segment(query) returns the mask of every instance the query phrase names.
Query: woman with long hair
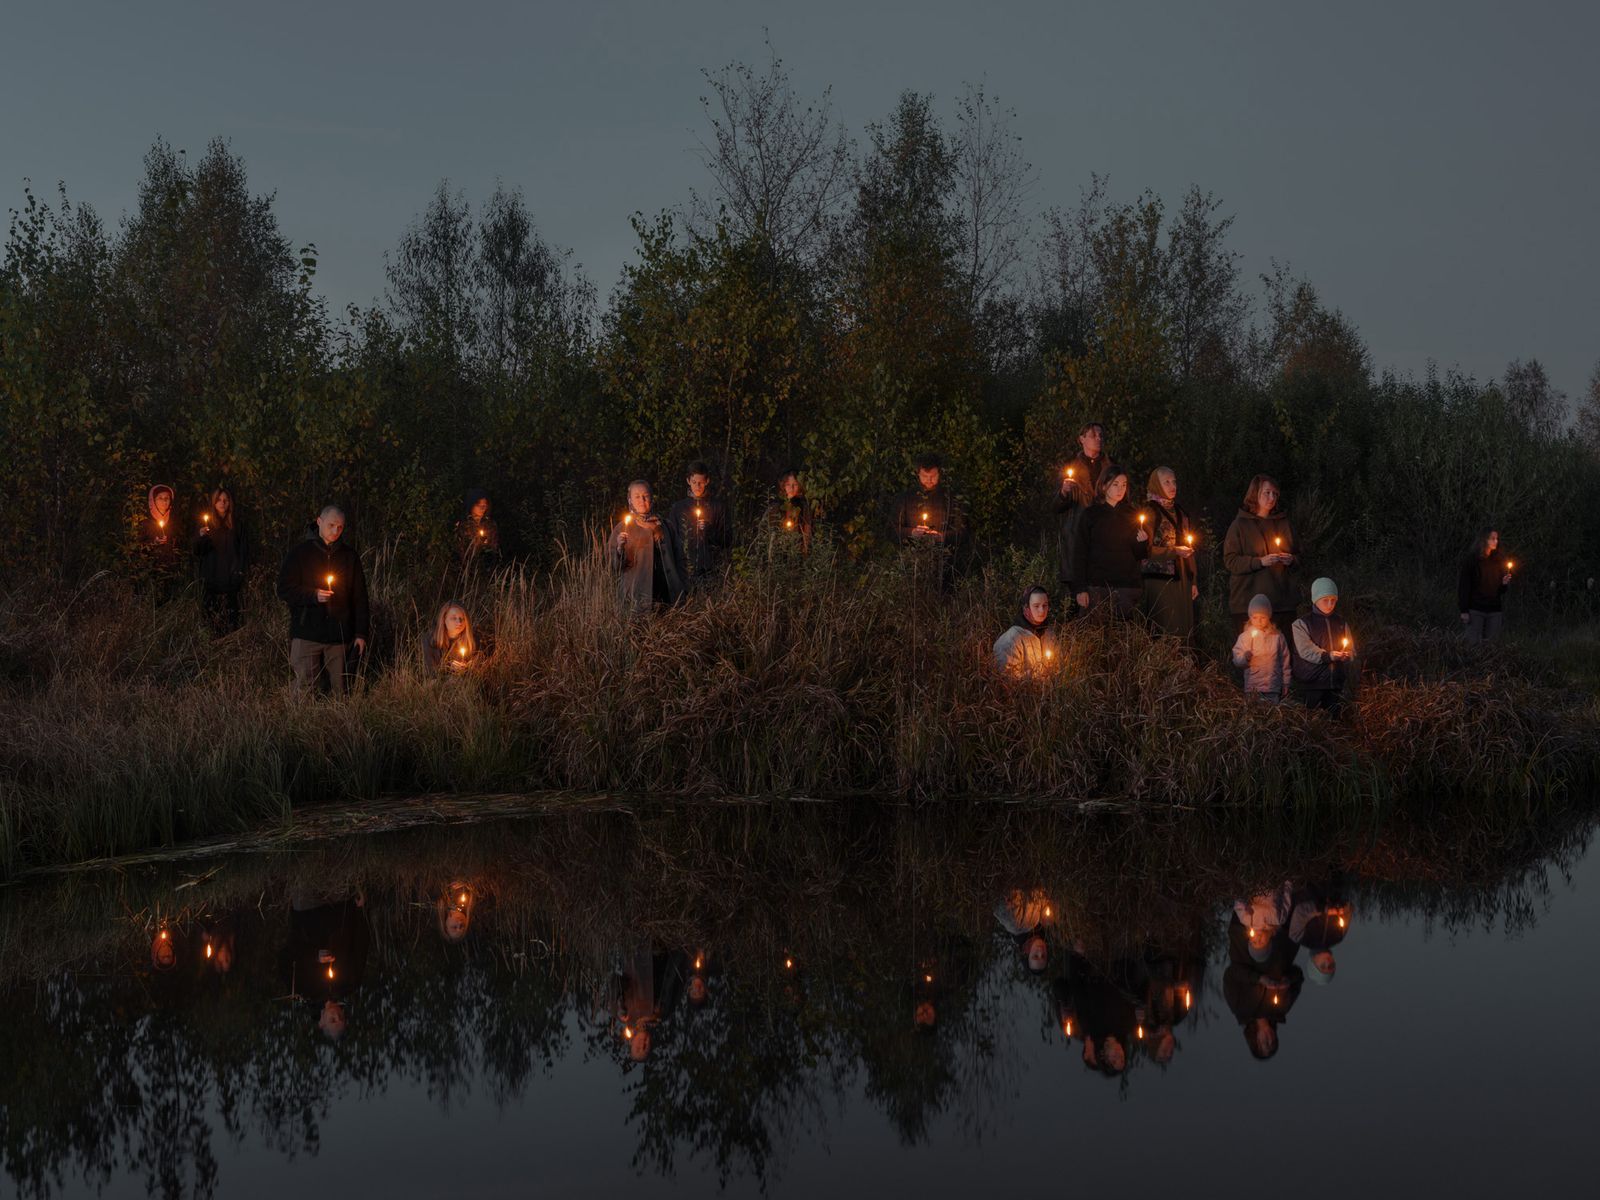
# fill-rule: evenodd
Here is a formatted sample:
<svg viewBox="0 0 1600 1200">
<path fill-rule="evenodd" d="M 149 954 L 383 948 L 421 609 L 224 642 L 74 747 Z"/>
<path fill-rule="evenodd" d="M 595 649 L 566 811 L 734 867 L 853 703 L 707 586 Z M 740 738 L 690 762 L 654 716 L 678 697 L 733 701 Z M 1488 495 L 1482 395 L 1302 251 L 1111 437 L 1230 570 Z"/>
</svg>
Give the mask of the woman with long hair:
<svg viewBox="0 0 1600 1200">
<path fill-rule="evenodd" d="M 201 513 L 193 547 L 197 573 L 202 587 L 202 608 L 207 621 L 216 633 L 225 634 L 237 629 L 240 623 L 240 596 L 250 564 L 250 541 L 239 519 L 231 489 L 220 485 L 211 494 Z"/>
<path fill-rule="evenodd" d="M 458 601 L 450 600 L 442 606 L 436 618 L 432 633 L 425 647 L 425 656 L 429 669 L 436 671 L 463 672 L 476 661 L 477 645 L 466 608 Z"/>
<path fill-rule="evenodd" d="M 1281 489 L 1272 477 L 1258 474 L 1250 481 L 1241 508 L 1226 533 L 1223 550 L 1224 563 L 1230 577 L 1229 611 L 1239 632 L 1248 624 L 1250 603 L 1257 594 L 1266 596 L 1272 606 L 1273 622 L 1286 637 L 1293 622 L 1298 596 L 1293 571 L 1299 560 L 1300 548 L 1288 518 L 1281 508 Z"/>
<path fill-rule="evenodd" d="M 1128 499 L 1130 486 L 1127 470 L 1109 465 L 1102 471 L 1096 489 L 1096 500 L 1084 514 L 1076 543 L 1071 575 L 1079 590 L 1076 600 L 1084 609 L 1108 608 L 1119 615 L 1135 615 L 1142 593 L 1142 562 L 1149 554 L 1149 536 Z"/>
<path fill-rule="evenodd" d="M 1458 575 L 1458 598 L 1460 617 L 1467 640 L 1478 642 L 1494 640 L 1500 634 L 1503 622 L 1502 599 L 1512 579 L 1509 563 L 1499 549 L 1499 533 L 1495 530 L 1486 530 L 1477 537 L 1461 565 Z"/>
</svg>

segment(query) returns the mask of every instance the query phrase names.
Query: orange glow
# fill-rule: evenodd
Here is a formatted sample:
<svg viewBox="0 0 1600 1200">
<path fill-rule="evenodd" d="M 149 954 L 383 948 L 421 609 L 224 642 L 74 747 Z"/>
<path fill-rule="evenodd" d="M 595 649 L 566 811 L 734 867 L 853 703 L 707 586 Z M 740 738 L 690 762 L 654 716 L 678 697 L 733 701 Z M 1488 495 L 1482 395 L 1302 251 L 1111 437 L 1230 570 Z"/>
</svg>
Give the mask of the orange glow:
<svg viewBox="0 0 1600 1200">
<path fill-rule="evenodd" d="M 1508 573 L 1513 570 L 1515 565 L 1514 561 L 1508 560 L 1506 564 L 1506 569 Z"/>
<path fill-rule="evenodd" d="M 1053 911 L 1050 905 L 1046 905 L 1044 909 L 1044 916 L 1048 918 L 1053 915 Z"/>
<path fill-rule="evenodd" d="M 165 518 L 158 518 L 158 529 L 164 529 L 166 522 Z"/>
<path fill-rule="evenodd" d="M 785 969 L 792 969 L 794 964 L 792 958 L 785 957 L 784 964 Z"/>
<path fill-rule="evenodd" d="M 1350 644 L 1350 638 L 1346 636 L 1342 638 L 1342 649 L 1348 649 Z"/>
<path fill-rule="evenodd" d="M 933 980 L 932 974 L 924 974 L 924 983 L 931 983 Z"/>
<path fill-rule="evenodd" d="M 1274 536 L 1274 546 L 1277 548 L 1281 548 L 1282 544 L 1282 536 Z"/>
<path fill-rule="evenodd" d="M 468 654 L 468 648 L 463 644 L 458 648 L 459 654 L 461 658 L 466 658 Z"/>
<path fill-rule="evenodd" d="M 170 936 L 167 930 L 163 928 L 158 932 L 158 938 L 162 940 L 168 940 Z"/>
<path fill-rule="evenodd" d="M 625 526 L 633 524 L 633 514 L 630 512 L 624 515 L 623 523 Z"/>
<path fill-rule="evenodd" d="M 1187 545 L 1192 547 L 1195 541 L 1195 537 L 1193 533 L 1187 533 L 1185 537 Z"/>
<path fill-rule="evenodd" d="M 214 952 L 214 948 L 210 942 L 206 942 L 204 949 L 204 956 L 208 959 L 212 957 Z"/>
<path fill-rule="evenodd" d="M 1144 1036 L 1144 1030 L 1142 1025 L 1138 1025 L 1136 1028 L 1136 1038 L 1142 1040 Z"/>
<path fill-rule="evenodd" d="M 623 1030 L 623 1035 L 625 1039 L 631 1040 L 633 1036 L 633 1031 L 631 1027 L 625 1026 Z"/>
<path fill-rule="evenodd" d="M 1048 660 L 1053 658 L 1053 650 L 1047 647 L 1044 652 L 1044 657 Z"/>
<path fill-rule="evenodd" d="M 1138 514 L 1138 521 L 1141 526 L 1145 524 L 1146 520 L 1146 514 L 1142 512 Z"/>
<path fill-rule="evenodd" d="M 930 514 L 925 511 L 921 514 L 921 518 L 924 525 L 926 525 L 930 518 Z"/>
<path fill-rule="evenodd" d="M 1186 988 L 1184 992 L 1183 1002 L 1186 1010 L 1190 1008 L 1192 1004 L 1192 995 L 1189 989 Z"/>
<path fill-rule="evenodd" d="M 459 894 L 458 902 L 464 904 L 468 901 L 468 893 L 464 891 Z"/>
<path fill-rule="evenodd" d="M 1338 925 L 1341 929 L 1345 928 L 1347 923 L 1345 918 L 1341 916 L 1338 919 Z"/>
<path fill-rule="evenodd" d="M 333 586 L 335 577 L 331 572 L 325 576 L 327 588 L 331 590 Z"/>
<path fill-rule="evenodd" d="M 702 510 L 700 506 L 696 506 L 695 511 L 695 516 L 698 521 L 702 516 Z"/>
<path fill-rule="evenodd" d="M 203 524 L 209 524 L 209 513 L 202 513 L 202 520 Z"/>
<path fill-rule="evenodd" d="M 326 976 L 330 981 L 334 979 L 335 975 L 334 967 L 331 964 L 326 970 Z"/>
<path fill-rule="evenodd" d="M 792 519 L 785 519 L 785 528 L 789 529 L 793 528 L 794 523 Z"/>
<path fill-rule="evenodd" d="M 1280 1001 L 1279 996 L 1275 991 L 1272 996 L 1272 1004 L 1275 1006 L 1279 1005 Z"/>
<path fill-rule="evenodd" d="M 1069 480 L 1073 479 L 1075 475 L 1075 468 L 1070 466 L 1066 468 L 1066 475 Z"/>
<path fill-rule="evenodd" d="M 703 959 L 698 954 L 694 960 L 694 970 L 700 970 L 703 966 Z"/>
<path fill-rule="evenodd" d="M 486 530 L 480 527 L 478 531 L 478 535 L 480 539 L 486 538 Z"/>
<path fill-rule="evenodd" d="M 1070 1038 L 1072 1035 L 1072 1027 L 1073 1023 L 1070 1018 L 1063 1022 L 1063 1030 L 1066 1036 Z"/>
</svg>

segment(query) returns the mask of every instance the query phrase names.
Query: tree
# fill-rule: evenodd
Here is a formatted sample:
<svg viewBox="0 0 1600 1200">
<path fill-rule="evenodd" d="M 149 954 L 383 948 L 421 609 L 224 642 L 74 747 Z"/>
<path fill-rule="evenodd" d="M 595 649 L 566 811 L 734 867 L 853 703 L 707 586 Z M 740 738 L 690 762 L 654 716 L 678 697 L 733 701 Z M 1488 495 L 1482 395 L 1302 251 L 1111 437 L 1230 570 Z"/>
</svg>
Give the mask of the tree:
<svg viewBox="0 0 1600 1200">
<path fill-rule="evenodd" d="M 1567 396 L 1552 385 L 1542 364 L 1536 358 L 1525 361 L 1514 360 L 1507 365 L 1502 384 L 1502 391 L 1509 405 L 1529 430 L 1546 437 L 1552 437 L 1559 433 L 1565 420 L 1567 405 Z"/>
<path fill-rule="evenodd" d="M 1181 381 L 1198 372 L 1212 378 L 1226 377 L 1239 353 L 1244 321 L 1249 311 L 1249 301 L 1238 288 L 1239 256 L 1225 244 L 1234 218 L 1217 216 L 1222 202 L 1192 186 L 1185 194 L 1179 214 L 1169 229 L 1167 259 L 1167 308 L 1174 367 Z"/>
<path fill-rule="evenodd" d="M 1600 361 L 1597 361 L 1577 410 L 1575 428 L 1578 439 L 1591 453 L 1600 456 Z"/>
</svg>

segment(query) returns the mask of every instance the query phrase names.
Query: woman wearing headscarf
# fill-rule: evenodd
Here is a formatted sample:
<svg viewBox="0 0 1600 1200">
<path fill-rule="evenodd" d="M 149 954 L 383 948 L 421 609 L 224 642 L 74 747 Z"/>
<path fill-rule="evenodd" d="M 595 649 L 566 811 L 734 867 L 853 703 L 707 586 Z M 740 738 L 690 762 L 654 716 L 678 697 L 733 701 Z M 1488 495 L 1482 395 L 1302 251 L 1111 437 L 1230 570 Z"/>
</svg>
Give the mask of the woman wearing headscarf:
<svg viewBox="0 0 1600 1200">
<path fill-rule="evenodd" d="M 1272 605 L 1274 622 L 1287 638 L 1293 622 L 1298 595 L 1292 571 L 1299 561 L 1300 548 L 1288 518 L 1280 507 L 1281 492 L 1275 480 L 1265 475 L 1256 475 L 1249 484 L 1242 507 L 1227 531 L 1223 551 L 1224 564 L 1230 576 L 1229 610 L 1237 632 L 1247 626 L 1250 601 L 1258 594 L 1266 595 Z"/>
<path fill-rule="evenodd" d="M 231 490 L 219 486 L 212 492 L 208 504 L 202 511 L 193 549 L 198 577 L 202 587 L 202 606 L 205 617 L 215 632 L 225 634 L 237 629 L 240 623 L 240 595 L 250 563 L 250 542 L 238 517 Z"/>
<path fill-rule="evenodd" d="M 1188 640 L 1193 638 L 1196 625 L 1196 605 L 1199 594 L 1194 549 L 1195 531 L 1190 519 L 1177 500 L 1176 473 L 1170 467 L 1157 467 L 1147 480 L 1147 527 L 1150 539 L 1149 556 L 1143 560 L 1143 611 L 1156 630 Z"/>
<path fill-rule="evenodd" d="M 1132 616 L 1137 610 L 1142 593 L 1142 563 L 1149 553 L 1149 535 L 1137 519 L 1136 511 L 1128 501 L 1130 484 L 1127 472 L 1118 466 L 1107 466 L 1100 475 L 1096 500 L 1083 515 L 1076 543 L 1072 576 L 1079 589 L 1077 603 L 1086 609 L 1107 607 L 1119 615 Z"/>
<path fill-rule="evenodd" d="M 1050 617 L 1048 592 L 1042 585 L 1034 584 L 1023 593 L 1012 624 L 995 642 L 993 650 L 996 667 L 1004 673 L 1015 676 L 1036 676 L 1048 670 L 1057 656 L 1056 636 Z"/>
</svg>

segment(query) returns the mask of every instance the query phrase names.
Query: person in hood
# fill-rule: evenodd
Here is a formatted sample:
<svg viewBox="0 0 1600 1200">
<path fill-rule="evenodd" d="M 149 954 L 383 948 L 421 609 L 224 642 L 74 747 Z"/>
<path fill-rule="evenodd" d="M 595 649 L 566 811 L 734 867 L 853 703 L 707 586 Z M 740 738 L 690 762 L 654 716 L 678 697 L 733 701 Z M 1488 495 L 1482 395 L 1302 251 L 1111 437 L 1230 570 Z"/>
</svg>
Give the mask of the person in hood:
<svg viewBox="0 0 1600 1200">
<path fill-rule="evenodd" d="M 467 611 L 459 601 L 451 600 L 444 604 L 437 615 L 431 634 L 424 646 L 425 662 L 431 672 L 463 673 L 476 662 L 478 648 Z"/>
<path fill-rule="evenodd" d="M 1336 716 L 1342 711 L 1345 693 L 1355 674 L 1355 650 L 1349 627 L 1336 612 L 1339 595 L 1337 586 L 1331 578 L 1321 577 L 1312 586 L 1313 611 L 1292 623 L 1292 675 L 1301 699 L 1308 707 L 1325 710 Z"/>
<path fill-rule="evenodd" d="M 816 519 L 815 506 L 806 495 L 802 478 L 796 469 L 788 469 L 780 476 L 778 484 L 778 500 L 765 511 L 763 519 L 778 545 L 798 546 L 802 554 L 809 553 Z"/>
<path fill-rule="evenodd" d="M 164 483 L 151 486 L 147 495 L 147 515 L 140 520 L 137 541 L 139 566 L 145 577 L 160 584 L 163 598 L 169 598 L 181 574 L 179 563 L 181 559 L 180 533 L 175 524 L 173 514 L 174 490 Z"/>
<path fill-rule="evenodd" d="M 1304 984 L 1304 973 L 1292 962 L 1297 949 L 1280 927 L 1273 930 L 1270 940 L 1260 946 L 1235 914 L 1229 925 L 1229 965 L 1223 974 L 1223 998 L 1237 1021 L 1252 1056 L 1262 1061 L 1272 1058 L 1279 1050 L 1279 1028 L 1286 1020 Z"/>
<path fill-rule="evenodd" d="M 1079 452 L 1063 469 L 1052 511 L 1060 516 L 1060 577 L 1066 596 L 1072 597 L 1085 590 L 1073 577 L 1077 558 L 1077 543 L 1083 515 L 1096 499 L 1102 474 L 1110 459 L 1104 450 L 1104 427 L 1099 421 L 1090 421 L 1081 428 L 1078 436 Z"/>
<path fill-rule="evenodd" d="M 463 516 L 456 522 L 454 531 L 456 556 L 463 568 L 477 562 L 490 567 L 498 565 L 501 553 L 500 538 L 497 521 L 491 514 L 491 503 L 487 492 L 480 488 L 473 488 L 466 492 Z"/>
<path fill-rule="evenodd" d="M 1247 627 L 1240 632 L 1232 651 L 1232 663 L 1244 671 L 1243 688 L 1247 696 L 1276 704 L 1288 697 L 1291 669 L 1288 641 L 1272 621 L 1271 601 L 1264 595 L 1258 595 L 1250 601 Z"/>
<path fill-rule="evenodd" d="M 1022 677 L 1038 677 L 1048 672 L 1054 664 L 1058 654 L 1056 635 L 1050 620 L 1050 603 L 1048 591 L 1041 585 L 1036 584 L 1024 591 L 1013 623 L 995 642 L 993 649 L 996 668 L 1008 675 Z"/>
<path fill-rule="evenodd" d="M 677 532 L 671 522 L 662 522 L 653 511 L 653 498 L 650 486 L 645 480 L 635 480 L 628 486 L 628 510 L 623 519 L 614 526 L 608 538 L 608 553 L 619 575 L 619 594 L 624 611 L 637 615 L 648 613 L 655 607 L 676 604 L 685 596 L 686 582 Z"/>
<path fill-rule="evenodd" d="M 1150 539 L 1150 552 L 1141 565 L 1143 576 L 1142 610 L 1154 630 L 1192 642 L 1197 624 L 1198 581 L 1194 548 L 1196 531 L 1189 517 L 1177 500 L 1178 484 L 1175 471 L 1168 467 L 1157 467 L 1147 479 L 1147 526 Z"/>
<path fill-rule="evenodd" d="M 365 651 L 370 630 L 370 615 L 366 580 L 357 549 L 344 540 L 345 514 L 338 506 L 329 504 L 319 514 L 312 534 L 289 550 L 279 570 L 277 595 L 288 606 L 290 618 L 290 660 L 298 690 L 306 693 L 316 688 L 324 674 L 331 690 L 341 694 L 347 689 L 352 649 L 357 656 Z"/>
<path fill-rule="evenodd" d="M 999 925 L 1013 940 L 1023 965 L 1034 976 L 1041 976 L 1049 967 L 1049 946 L 1044 934 L 1044 926 L 1055 918 L 1053 905 L 1041 888 L 1027 890 L 1015 889 L 1000 898 L 995 907 L 994 914 Z"/>
<path fill-rule="evenodd" d="M 1127 471 L 1111 465 L 1101 471 L 1096 502 L 1083 514 L 1075 546 L 1076 558 L 1071 571 L 1079 589 L 1077 603 L 1087 610 L 1104 609 L 1121 616 L 1135 616 L 1142 594 L 1142 564 L 1149 552 L 1148 516 L 1143 524 L 1128 499 L 1130 485 Z"/>
<path fill-rule="evenodd" d="M 898 544 L 940 548 L 953 552 L 957 549 L 963 529 L 962 514 L 942 481 L 942 461 L 936 454 L 918 454 L 913 463 L 918 486 L 901 494 L 894 502 L 893 537 Z"/>
<path fill-rule="evenodd" d="M 240 623 L 240 596 L 250 564 L 250 542 L 239 519 L 231 492 L 225 487 L 219 487 L 212 492 L 207 508 L 203 509 L 193 547 L 198 577 L 201 584 L 203 613 L 215 633 L 225 634 L 237 629 Z"/>
<path fill-rule="evenodd" d="M 1297 592 L 1292 572 L 1299 560 L 1299 546 L 1290 522 L 1280 507 L 1281 493 L 1277 482 L 1267 475 L 1256 475 L 1250 482 L 1241 508 L 1226 533 L 1223 550 L 1224 565 L 1230 577 L 1230 612 L 1239 630 L 1248 624 L 1248 605 L 1256 594 L 1265 594 L 1272 605 L 1275 625 L 1287 636 L 1295 615 Z"/>
<path fill-rule="evenodd" d="M 673 505 L 667 516 L 667 522 L 676 536 L 680 552 L 685 584 L 690 591 L 704 590 L 719 578 L 727 566 L 732 544 L 731 521 L 726 502 L 712 494 L 711 468 L 704 461 L 696 460 L 686 466 L 687 496 Z"/>
<path fill-rule="evenodd" d="M 1499 636 L 1503 621 L 1503 596 L 1513 580 L 1509 564 L 1499 548 L 1499 533 L 1490 529 L 1479 536 L 1461 565 L 1458 575 L 1458 598 L 1461 624 L 1468 641 L 1481 642 L 1493 640 Z"/>
</svg>

